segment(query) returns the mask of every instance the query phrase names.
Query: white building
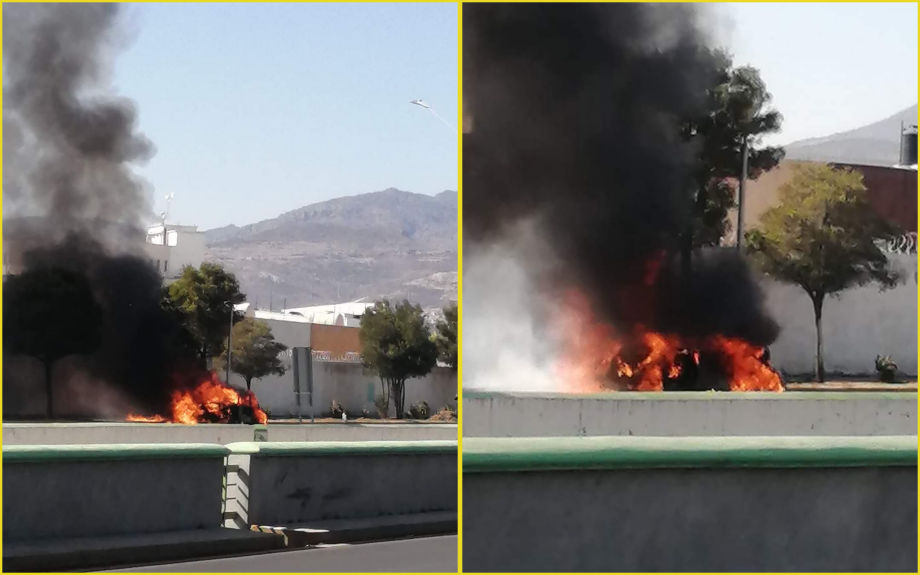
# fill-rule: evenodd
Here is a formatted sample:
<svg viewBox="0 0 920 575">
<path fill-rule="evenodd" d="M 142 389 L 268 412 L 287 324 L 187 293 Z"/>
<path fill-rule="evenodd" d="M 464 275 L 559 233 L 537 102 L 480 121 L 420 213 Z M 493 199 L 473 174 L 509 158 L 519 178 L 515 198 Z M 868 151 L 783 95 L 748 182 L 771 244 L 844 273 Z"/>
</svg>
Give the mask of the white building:
<svg viewBox="0 0 920 575">
<path fill-rule="evenodd" d="M 196 226 L 188 226 L 165 224 L 159 224 L 148 228 L 144 247 L 147 257 L 156 265 L 157 269 L 166 280 L 177 279 L 185 266 L 199 267 L 204 259 L 206 247 L 204 233 L 199 231 Z"/>
<path fill-rule="evenodd" d="M 340 361 L 359 361 L 360 344 L 358 335 L 362 316 L 368 307 L 372 307 L 374 303 L 350 302 L 271 311 L 257 308 L 247 302 L 234 307 L 238 311 L 242 311 L 246 317 L 262 321 L 269 325 L 276 340 L 290 348 L 301 346 L 313 348 L 315 353 L 325 354 Z"/>
<path fill-rule="evenodd" d="M 284 309 L 281 313 L 283 315 L 303 317 L 305 321 L 317 324 L 353 327 L 359 327 L 361 317 L 365 314 L 367 309 L 374 307 L 375 303 L 358 300 L 351 302 Z M 259 312 L 263 313 L 273 313 L 271 312 Z"/>
<path fill-rule="evenodd" d="M 319 416 L 329 411 L 333 400 L 344 406 L 351 417 L 359 417 L 363 410 L 376 414 L 375 399 L 382 393 L 380 378 L 371 370 L 365 369 L 361 363 L 359 330 L 361 318 L 373 302 L 356 301 L 271 311 L 258 309 L 246 302 L 236 307 L 248 317 L 258 319 L 268 324 L 276 340 L 289 348 L 281 357 L 286 371 L 283 375 L 268 375 L 253 382 L 252 388 L 262 406 L 274 417 L 296 417 L 298 413 L 297 397 L 293 390 L 292 347 L 311 347 L 313 352 L 314 395 L 312 412 Z M 456 407 L 457 373 L 445 367 L 437 367 L 424 378 L 410 378 L 406 385 L 407 406 L 419 401 L 426 401 L 433 413 L 444 406 Z M 245 388 L 245 381 L 235 372 L 229 382 L 237 388 Z M 301 411 L 305 416 L 310 416 L 311 410 L 304 396 Z"/>
</svg>

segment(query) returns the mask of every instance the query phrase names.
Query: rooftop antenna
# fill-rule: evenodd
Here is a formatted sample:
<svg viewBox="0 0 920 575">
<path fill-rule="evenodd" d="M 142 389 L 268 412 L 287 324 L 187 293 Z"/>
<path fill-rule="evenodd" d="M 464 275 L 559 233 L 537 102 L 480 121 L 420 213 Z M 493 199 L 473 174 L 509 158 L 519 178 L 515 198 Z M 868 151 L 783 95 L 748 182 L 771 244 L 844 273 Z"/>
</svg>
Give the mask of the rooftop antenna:
<svg viewBox="0 0 920 575">
<path fill-rule="evenodd" d="M 165 211 L 161 213 L 162 224 L 165 226 L 170 213 L 171 203 L 174 198 L 174 193 L 170 193 L 165 196 L 166 203 L 166 207 Z"/>
</svg>

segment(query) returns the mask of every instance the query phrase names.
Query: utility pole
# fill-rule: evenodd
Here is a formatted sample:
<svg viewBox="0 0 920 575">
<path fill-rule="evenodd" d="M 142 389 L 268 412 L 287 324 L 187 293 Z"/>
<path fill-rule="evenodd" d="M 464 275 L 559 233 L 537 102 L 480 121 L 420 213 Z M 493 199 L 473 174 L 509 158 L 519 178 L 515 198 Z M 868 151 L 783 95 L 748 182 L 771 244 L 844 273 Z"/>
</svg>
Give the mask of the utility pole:
<svg viewBox="0 0 920 575">
<path fill-rule="evenodd" d="M 736 247 L 740 253 L 743 247 L 743 220 L 744 200 L 745 186 L 748 173 L 748 162 L 749 148 L 747 135 L 745 135 L 742 146 L 742 165 L 738 191 L 738 204 Z"/>
</svg>

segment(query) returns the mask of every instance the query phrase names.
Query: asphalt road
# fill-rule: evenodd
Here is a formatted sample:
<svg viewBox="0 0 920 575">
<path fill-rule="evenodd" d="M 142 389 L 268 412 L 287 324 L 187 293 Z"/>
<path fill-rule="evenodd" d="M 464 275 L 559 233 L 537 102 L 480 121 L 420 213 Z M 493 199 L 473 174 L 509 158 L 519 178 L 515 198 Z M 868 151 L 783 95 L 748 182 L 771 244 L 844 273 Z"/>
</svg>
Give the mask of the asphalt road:
<svg viewBox="0 0 920 575">
<path fill-rule="evenodd" d="M 317 548 L 183 562 L 142 566 L 112 571 L 119 572 L 361 572 L 456 572 L 458 543 L 457 535 L 451 535 L 347 545 L 338 545 Z"/>
</svg>

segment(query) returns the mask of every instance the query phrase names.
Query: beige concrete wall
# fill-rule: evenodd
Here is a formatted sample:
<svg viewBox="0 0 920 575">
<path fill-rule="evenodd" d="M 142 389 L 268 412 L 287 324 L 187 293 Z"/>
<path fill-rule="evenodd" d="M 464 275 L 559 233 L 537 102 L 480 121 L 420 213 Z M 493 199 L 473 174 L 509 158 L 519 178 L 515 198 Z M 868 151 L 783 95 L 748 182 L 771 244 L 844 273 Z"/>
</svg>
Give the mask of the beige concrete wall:
<svg viewBox="0 0 920 575">
<path fill-rule="evenodd" d="M 825 301 L 823 313 L 824 359 L 826 372 L 875 377 L 874 361 L 877 354 L 890 355 L 902 372 L 913 376 L 917 375 L 917 255 L 890 254 L 892 265 L 902 273 L 902 283 L 893 289 L 881 291 L 874 285 L 851 289 Z M 768 281 L 764 281 L 768 310 L 781 327 L 779 338 L 770 347 L 772 361 L 775 367 L 788 374 L 805 374 L 813 371 L 816 340 L 813 309 L 810 299 L 800 287 Z"/>
<path fill-rule="evenodd" d="M 744 230 L 748 231 L 756 226 L 765 211 L 779 202 L 779 188 L 791 179 L 797 166 L 808 162 L 792 161 L 783 161 L 772 170 L 763 174 L 756 180 L 748 180 L 745 189 L 744 218 Z M 733 208 L 728 211 L 727 219 L 729 224 L 722 242 L 727 245 L 735 245 L 735 240 L 737 217 L 737 209 Z"/>
<path fill-rule="evenodd" d="M 863 176 L 863 181 L 867 188 L 870 202 L 876 212 L 904 232 L 912 232 L 917 230 L 916 217 L 916 203 L 917 171 L 897 169 L 878 166 L 860 166 L 848 164 L 835 164 L 841 167 L 858 170 Z M 785 160 L 772 170 L 763 174 L 756 180 L 748 180 L 745 188 L 744 229 L 748 231 L 755 227 L 766 210 L 780 202 L 780 188 L 793 178 L 796 167 L 812 162 Z M 729 225 L 722 244 L 735 245 L 735 226 L 737 222 L 737 209 L 729 209 L 727 218 Z"/>
<path fill-rule="evenodd" d="M 328 412 L 332 401 L 336 400 L 344 406 L 349 413 L 359 416 L 363 408 L 375 414 L 374 398 L 382 393 L 380 381 L 375 373 L 364 369 L 361 364 L 355 363 L 314 361 L 314 405 L 317 415 Z M 406 382 L 406 407 L 418 401 L 426 401 L 433 412 L 445 405 L 456 406 L 457 384 L 456 372 L 446 368 L 437 367 L 424 378 L 413 378 Z M 282 376 L 271 376 L 253 382 L 253 389 L 261 405 L 274 417 L 292 417 L 297 415 L 296 397 L 293 390 L 293 375 L 290 370 L 290 358 L 285 357 L 284 363 L 289 370 Z M 231 378 L 231 384 L 244 389 L 246 383 L 235 373 Z M 309 416 L 309 408 L 304 397 L 303 413 Z"/>
</svg>

